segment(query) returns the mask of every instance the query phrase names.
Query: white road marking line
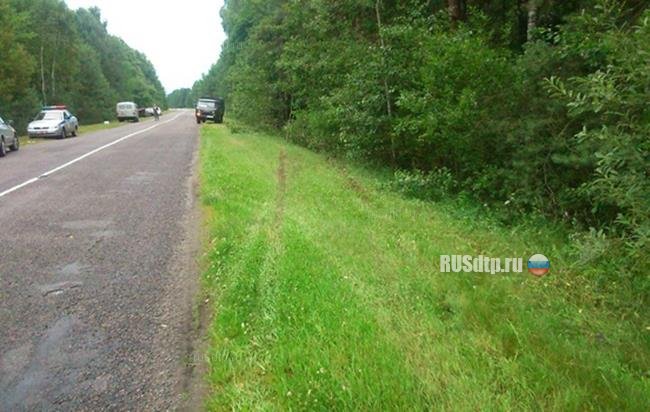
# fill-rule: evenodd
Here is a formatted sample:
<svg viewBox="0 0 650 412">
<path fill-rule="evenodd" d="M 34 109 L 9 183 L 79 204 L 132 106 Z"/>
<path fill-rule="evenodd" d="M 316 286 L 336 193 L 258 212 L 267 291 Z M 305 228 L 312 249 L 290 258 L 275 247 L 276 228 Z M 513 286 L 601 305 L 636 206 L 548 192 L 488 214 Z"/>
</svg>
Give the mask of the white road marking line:
<svg viewBox="0 0 650 412">
<path fill-rule="evenodd" d="M 0 193 L 0 198 L 36 182 L 41 178 L 47 177 L 86 158 L 116 144 L 135 136 L 144 133 L 164 124 L 171 122 L 177 119 L 182 114 L 177 114 L 176 116 L 168 120 L 161 122 L 149 127 L 122 137 L 112 142 L 95 149 L 64 164 L 41 174 L 37 177 L 28 180 L 22 183 Z"/>
</svg>

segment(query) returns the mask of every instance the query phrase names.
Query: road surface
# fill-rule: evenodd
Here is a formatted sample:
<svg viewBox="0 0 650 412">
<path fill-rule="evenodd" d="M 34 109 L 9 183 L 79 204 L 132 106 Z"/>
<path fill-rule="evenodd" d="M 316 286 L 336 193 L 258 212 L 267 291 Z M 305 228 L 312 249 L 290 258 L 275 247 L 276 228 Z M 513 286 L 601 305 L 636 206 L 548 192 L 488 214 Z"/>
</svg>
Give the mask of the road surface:
<svg viewBox="0 0 650 412">
<path fill-rule="evenodd" d="M 192 307 L 198 281 L 193 262 L 195 247 L 193 188 L 198 129 L 190 111 L 168 113 L 158 122 L 143 122 L 64 140 L 55 140 L 24 147 L 0 160 L 0 411 L 35 410 L 162 410 L 182 407 L 191 353 Z"/>
</svg>

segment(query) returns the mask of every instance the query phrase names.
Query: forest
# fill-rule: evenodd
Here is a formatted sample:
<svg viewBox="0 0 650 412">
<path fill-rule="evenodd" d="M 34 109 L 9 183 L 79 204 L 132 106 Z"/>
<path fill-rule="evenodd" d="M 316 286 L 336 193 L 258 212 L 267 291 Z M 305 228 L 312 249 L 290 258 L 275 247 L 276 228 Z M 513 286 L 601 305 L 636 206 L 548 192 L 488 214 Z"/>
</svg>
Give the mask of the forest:
<svg viewBox="0 0 650 412">
<path fill-rule="evenodd" d="M 391 171 L 394 190 L 432 202 L 449 195 L 470 198 L 497 214 L 505 224 L 536 217 L 569 229 L 576 257 L 586 272 L 598 266 L 592 274 L 604 283 L 619 279 L 646 299 L 650 294 L 650 282 L 647 270 L 650 240 L 650 13 L 647 1 L 581 0 L 343 0 L 339 1 L 227 0 L 220 14 L 228 38 L 216 63 L 192 88 L 174 92 L 169 100 L 179 107 L 188 107 L 198 95 L 218 95 L 226 97 L 229 117 L 253 126 L 280 130 L 287 139 L 306 147 Z"/>
<path fill-rule="evenodd" d="M 115 103 L 119 101 L 133 101 L 141 106 L 166 105 L 165 93 L 152 64 L 145 55 L 131 48 L 121 39 L 108 33 L 98 8 L 70 10 L 62 0 L 0 0 L 0 108 L 0 115 L 15 122 L 16 129 L 22 132 L 26 125 L 43 105 L 66 104 L 84 125 L 114 118 Z"/>
<path fill-rule="evenodd" d="M 196 103 L 196 98 L 199 97 L 192 93 L 192 89 L 188 88 L 183 88 L 172 91 L 167 97 L 167 102 L 170 107 L 181 108 L 193 108 Z"/>
</svg>

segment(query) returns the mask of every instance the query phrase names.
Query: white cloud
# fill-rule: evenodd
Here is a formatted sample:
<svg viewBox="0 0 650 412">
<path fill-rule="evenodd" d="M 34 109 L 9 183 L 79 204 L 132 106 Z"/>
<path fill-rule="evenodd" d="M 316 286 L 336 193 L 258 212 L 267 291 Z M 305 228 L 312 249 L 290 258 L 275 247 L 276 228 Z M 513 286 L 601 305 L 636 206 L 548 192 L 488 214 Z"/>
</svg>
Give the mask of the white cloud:
<svg viewBox="0 0 650 412">
<path fill-rule="evenodd" d="M 223 4 L 223 0 L 162 1 L 157 2 L 133 0 L 65 0 L 71 9 L 96 6 L 101 9 L 102 19 L 108 23 L 108 31 L 121 38 L 132 47 L 144 53 L 154 65 L 162 83 L 168 93 L 177 88 L 190 86 L 217 61 L 225 35 L 222 30 L 219 12 Z"/>
</svg>

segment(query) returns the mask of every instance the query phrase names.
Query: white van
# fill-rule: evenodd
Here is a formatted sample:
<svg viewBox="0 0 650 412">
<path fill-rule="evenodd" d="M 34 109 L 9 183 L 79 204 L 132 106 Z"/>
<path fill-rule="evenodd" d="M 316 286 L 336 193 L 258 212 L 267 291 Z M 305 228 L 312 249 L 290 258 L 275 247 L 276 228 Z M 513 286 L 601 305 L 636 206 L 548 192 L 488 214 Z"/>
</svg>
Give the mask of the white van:
<svg viewBox="0 0 650 412">
<path fill-rule="evenodd" d="M 121 102 L 117 104 L 116 109 L 117 117 L 119 122 L 130 120 L 135 122 L 139 122 L 139 116 L 138 107 L 135 103 L 131 102 Z"/>
</svg>

